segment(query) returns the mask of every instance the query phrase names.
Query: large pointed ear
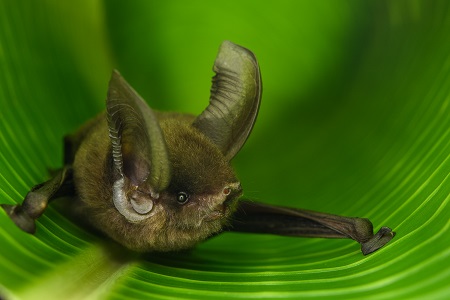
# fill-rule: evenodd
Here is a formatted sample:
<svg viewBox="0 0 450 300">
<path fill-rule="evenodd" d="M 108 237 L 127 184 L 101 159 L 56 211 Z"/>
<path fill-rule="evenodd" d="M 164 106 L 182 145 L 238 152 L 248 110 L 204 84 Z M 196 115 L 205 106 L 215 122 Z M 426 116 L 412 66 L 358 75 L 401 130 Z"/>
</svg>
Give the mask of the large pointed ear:
<svg viewBox="0 0 450 300">
<path fill-rule="evenodd" d="M 230 161 L 241 148 L 247 139 L 252 129 L 258 113 L 262 90 L 262 86 L 260 72 L 257 60 L 253 53 L 247 49 L 225 40 L 220 47 L 213 69 L 216 74 L 213 78 L 209 106 L 194 121 L 193 126 L 197 128 L 214 142 L 219 148 L 227 159 Z"/>
<path fill-rule="evenodd" d="M 111 140 L 113 160 L 115 172 L 115 183 L 113 189 L 113 199 L 116 209 L 130 221 L 135 222 L 147 218 L 153 206 L 153 200 L 158 198 L 158 193 L 168 186 L 170 179 L 170 166 L 164 138 L 156 116 L 151 109 L 137 93 L 122 77 L 115 69 L 110 80 L 106 105 L 109 130 L 109 135 Z M 125 186 L 126 177 L 134 192 L 126 191 L 130 187 Z"/>
</svg>

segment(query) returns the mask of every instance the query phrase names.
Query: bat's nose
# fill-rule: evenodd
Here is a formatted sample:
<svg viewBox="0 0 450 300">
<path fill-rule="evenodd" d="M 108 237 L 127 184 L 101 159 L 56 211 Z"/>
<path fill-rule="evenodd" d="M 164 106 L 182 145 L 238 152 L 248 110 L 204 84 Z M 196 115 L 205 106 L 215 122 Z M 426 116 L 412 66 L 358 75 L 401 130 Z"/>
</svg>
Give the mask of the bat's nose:
<svg viewBox="0 0 450 300">
<path fill-rule="evenodd" d="M 234 183 L 229 184 L 223 189 L 223 193 L 226 197 L 223 203 L 223 204 L 228 205 L 234 200 L 241 196 L 242 194 L 242 188 L 240 182 L 236 182 Z"/>
</svg>

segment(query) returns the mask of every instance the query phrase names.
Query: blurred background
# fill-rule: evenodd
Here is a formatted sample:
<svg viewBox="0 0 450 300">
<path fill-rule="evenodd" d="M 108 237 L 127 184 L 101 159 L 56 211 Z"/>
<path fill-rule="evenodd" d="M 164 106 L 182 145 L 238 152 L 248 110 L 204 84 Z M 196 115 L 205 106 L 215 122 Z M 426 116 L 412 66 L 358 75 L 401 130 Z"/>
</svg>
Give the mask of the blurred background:
<svg viewBox="0 0 450 300">
<path fill-rule="evenodd" d="M 51 297 L 132 298 L 221 298 L 246 297 L 387 298 L 430 297 L 434 299 L 450 297 L 449 229 L 450 115 L 449 97 L 450 41 L 447 36 L 450 29 L 449 4 L 445 1 L 238 1 L 214 2 L 196 1 L 79 1 L 72 3 L 49 0 L 36 2 L 0 0 L 0 203 L 20 203 L 31 186 L 48 179 L 47 169 L 60 167 L 62 160 L 62 137 L 104 109 L 107 85 L 112 69 L 116 68 L 154 109 L 199 114 L 208 104 L 213 62 L 222 40 L 230 40 L 252 50 L 258 59 L 263 79 L 263 99 L 258 119 L 248 142 L 233 161 L 247 197 L 258 201 L 371 219 L 375 227 L 390 226 L 399 234 L 387 247 L 368 257 L 361 256 L 357 243 L 341 240 L 315 240 L 268 236 L 225 234 L 208 241 L 189 253 L 140 258 L 136 261 L 119 261 L 101 246 L 102 240 L 81 229 L 53 207 L 39 220 L 36 236 L 30 236 L 18 231 L 0 210 L 0 237 L 5 243 L 0 248 L 0 295 L 31 299 L 52 290 Z M 88 270 L 75 277 L 74 270 Z"/>
</svg>

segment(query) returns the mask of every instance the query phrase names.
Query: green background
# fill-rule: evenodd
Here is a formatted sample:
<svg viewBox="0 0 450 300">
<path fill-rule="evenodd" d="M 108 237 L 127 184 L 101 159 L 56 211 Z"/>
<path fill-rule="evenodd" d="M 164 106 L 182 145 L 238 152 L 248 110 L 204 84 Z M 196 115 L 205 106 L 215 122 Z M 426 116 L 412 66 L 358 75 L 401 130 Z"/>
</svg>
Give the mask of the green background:
<svg viewBox="0 0 450 300">
<path fill-rule="evenodd" d="M 20 203 L 30 187 L 48 178 L 47 169 L 62 166 L 62 137 L 102 110 L 111 69 L 117 68 L 154 109 L 200 113 L 208 101 L 212 65 L 220 42 L 227 39 L 251 49 L 259 59 L 264 86 L 261 110 L 252 135 L 234 162 L 247 197 L 260 201 L 344 215 L 369 217 L 377 229 L 384 225 L 394 229 L 398 235 L 384 249 L 366 257 L 361 255 L 358 244 L 349 240 L 308 239 L 227 233 L 202 244 L 190 252 L 140 257 L 124 254 L 108 243 L 77 226 L 52 206 L 39 220 L 37 233 L 33 236 L 23 233 L 0 210 L 0 299 L 79 299 L 188 298 L 193 299 L 260 298 L 398 299 L 413 298 L 450 299 L 450 78 L 450 5 L 448 1 L 158 1 L 24 1 L 0 0 L 0 203 Z"/>
</svg>

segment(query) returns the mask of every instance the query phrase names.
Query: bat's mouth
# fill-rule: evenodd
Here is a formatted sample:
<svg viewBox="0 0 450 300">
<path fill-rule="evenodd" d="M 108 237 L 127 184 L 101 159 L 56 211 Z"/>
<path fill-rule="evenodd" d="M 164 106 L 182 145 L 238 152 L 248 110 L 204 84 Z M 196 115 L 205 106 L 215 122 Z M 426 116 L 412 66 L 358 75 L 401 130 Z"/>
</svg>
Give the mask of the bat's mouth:
<svg viewBox="0 0 450 300">
<path fill-rule="evenodd" d="M 220 219 L 226 218 L 231 215 L 231 214 L 236 206 L 235 203 L 237 203 L 237 198 L 236 198 L 225 201 L 223 204 L 218 205 L 213 211 L 206 216 L 204 220 L 207 221 L 214 221 Z"/>
<path fill-rule="evenodd" d="M 229 209 L 228 205 L 224 203 L 219 205 L 210 213 L 206 216 L 204 220 L 208 222 L 214 221 L 225 217 L 227 214 L 229 210 Z"/>
</svg>

